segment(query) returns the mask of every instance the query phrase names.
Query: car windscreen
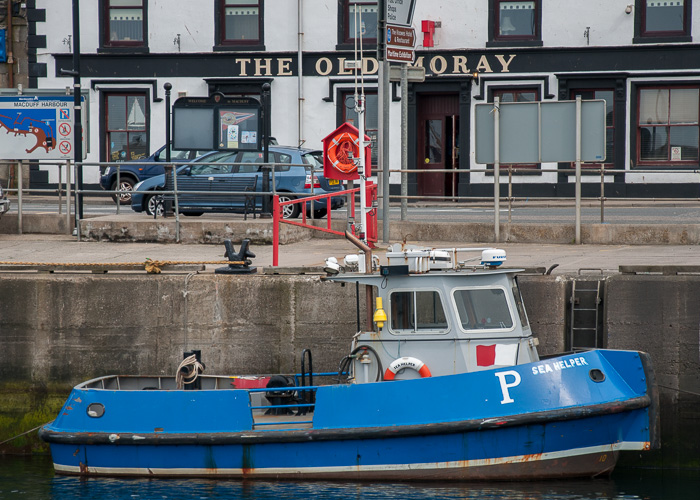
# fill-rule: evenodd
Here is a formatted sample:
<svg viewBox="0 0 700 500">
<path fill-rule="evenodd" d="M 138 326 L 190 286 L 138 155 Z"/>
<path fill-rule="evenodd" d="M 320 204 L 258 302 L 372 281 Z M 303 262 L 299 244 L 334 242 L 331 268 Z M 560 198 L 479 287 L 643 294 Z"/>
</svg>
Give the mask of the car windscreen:
<svg viewBox="0 0 700 500">
<path fill-rule="evenodd" d="M 323 168 L 323 153 L 320 151 L 315 151 L 313 152 L 303 153 L 302 158 L 304 163 L 312 166 L 314 170 Z"/>
</svg>

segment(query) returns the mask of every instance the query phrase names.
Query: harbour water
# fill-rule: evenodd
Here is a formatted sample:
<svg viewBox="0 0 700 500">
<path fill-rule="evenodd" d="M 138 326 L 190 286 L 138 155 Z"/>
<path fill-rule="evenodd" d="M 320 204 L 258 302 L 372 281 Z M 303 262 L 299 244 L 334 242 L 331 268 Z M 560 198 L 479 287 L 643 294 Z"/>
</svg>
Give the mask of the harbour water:
<svg viewBox="0 0 700 500">
<path fill-rule="evenodd" d="M 597 499 L 626 500 L 698 500 L 700 496 L 700 471 L 686 472 L 651 470 L 618 470 L 608 479 L 556 481 L 445 484 L 435 483 L 381 483 L 254 481 L 188 479 L 128 479 L 94 478 L 86 479 L 54 475 L 50 458 L 45 456 L 25 458 L 0 456 L 0 500 L 96 499 L 105 500 L 147 500 L 180 499 L 204 500 L 215 499 L 296 500 L 355 499 L 359 500 L 390 499 L 421 500 L 429 499 L 496 500 L 578 500 Z"/>
</svg>

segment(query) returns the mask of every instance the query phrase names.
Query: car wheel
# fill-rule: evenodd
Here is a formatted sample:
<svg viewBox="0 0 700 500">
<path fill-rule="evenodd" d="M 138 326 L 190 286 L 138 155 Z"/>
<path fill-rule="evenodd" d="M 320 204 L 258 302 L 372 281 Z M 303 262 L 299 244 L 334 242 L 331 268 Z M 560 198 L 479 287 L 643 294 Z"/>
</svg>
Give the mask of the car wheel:
<svg viewBox="0 0 700 500">
<path fill-rule="evenodd" d="M 126 205 L 131 203 L 132 192 L 136 183 L 133 179 L 129 178 L 121 178 L 118 185 L 116 181 L 112 184 L 111 189 L 113 191 L 119 191 L 119 193 L 111 194 L 114 201 L 119 203 L 122 205 Z"/>
<path fill-rule="evenodd" d="M 290 219 L 297 218 L 300 213 L 300 208 L 299 204 L 295 204 L 291 205 L 287 205 L 283 207 L 282 215 L 284 219 Z M 279 197 L 279 202 L 284 202 L 294 200 L 295 198 L 285 194 L 281 194 Z"/>
<path fill-rule="evenodd" d="M 147 196 L 145 204 L 145 210 L 148 215 L 152 216 L 155 214 L 158 216 L 163 216 L 164 212 L 164 208 L 163 195 L 159 194 L 155 194 Z"/>
</svg>

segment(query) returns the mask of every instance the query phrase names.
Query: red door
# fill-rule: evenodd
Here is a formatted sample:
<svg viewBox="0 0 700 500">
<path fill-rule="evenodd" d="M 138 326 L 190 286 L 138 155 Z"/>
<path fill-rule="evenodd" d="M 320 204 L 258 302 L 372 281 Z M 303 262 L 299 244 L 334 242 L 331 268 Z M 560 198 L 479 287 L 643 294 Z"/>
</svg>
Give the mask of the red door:
<svg viewBox="0 0 700 500">
<path fill-rule="evenodd" d="M 459 106 L 458 95 L 454 94 L 447 95 L 420 95 L 418 107 L 418 148 L 417 155 L 418 163 L 417 168 L 424 172 L 418 175 L 417 195 L 426 196 L 450 196 L 455 195 L 459 150 L 457 141 L 459 120 L 458 115 Z M 439 172 L 439 170 L 454 170 L 455 172 Z"/>
</svg>

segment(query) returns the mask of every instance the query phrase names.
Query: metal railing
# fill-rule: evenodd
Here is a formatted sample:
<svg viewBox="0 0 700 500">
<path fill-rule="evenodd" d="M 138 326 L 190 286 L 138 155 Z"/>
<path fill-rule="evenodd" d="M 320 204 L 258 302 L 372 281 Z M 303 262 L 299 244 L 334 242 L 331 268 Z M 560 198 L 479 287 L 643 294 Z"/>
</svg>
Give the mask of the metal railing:
<svg viewBox="0 0 700 500">
<path fill-rule="evenodd" d="M 74 184 L 79 168 L 86 169 L 113 167 L 117 169 L 117 180 L 121 180 L 121 168 L 124 163 L 102 162 L 86 162 L 75 164 L 70 161 L 58 162 L 43 162 L 39 165 L 50 170 L 54 168 L 53 178 L 57 180 L 55 188 L 47 189 L 25 188 L 21 171 L 29 166 L 29 162 L 4 162 L 18 165 L 12 182 L 17 185 L 4 186 L 6 193 L 17 196 L 18 233 L 22 232 L 23 204 L 27 195 L 57 197 L 57 213 L 66 215 L 67 228 L 71 226 L 71 208 L 73 208 L 75 227 L 80 226 L 76 208 L 76 197 L 118 195 L 122 191 L 95 189 L 75 189 Z M 441 203 L 445 202 L 470 203 L 478 202 L 493 206 L 502 200 L 507 201 L 507 222 L 512 224 L 512 211 L 516 204 L 533 198 L 513 195 L 519 184 L 514 177 L 522 174 L 529 175 L 535 173 L 539 176 L 566 174 L 573 176 L 575 171 L 571 168 L 537 169 L 509 166 L 501 168 L 500 173 L 508 173 L 499 177 L 499 190 L 493 189 L 494 196 L 460 196 L 455 190 L 450 194 L 439 196 L 411 195 L 389 195 L 390 201 L 401 204 L 400 221 L 407 220 L 407 207 L 409 202 Z M 606 189 L 615 175 L 634 176 L 671 176 L 675 175 L 696 176 L 700 185 L 700 169 L 676 169 L 669 170 L 649 169 L 636 169 L 632 170 L 605 168 L 601 166 L 583 167 L 584 185 L 599 184 L 596 197 L 582 196 L 582 200 L 599 202 L 601 223 L 605 223 L 606 195 Z M 391 169 L 389 174 L 397 174 L 420 181 L 420 176 L 434 174 L 449 174 L 457 181 L 461 175 L 485 174 L 485 181 L 471 184 L 493 185 L 493 168 L 474 168 L 467 170 L 443 169 Z M 271 163 L 267 164 L 255 163 L 271 170 L 271 191 L 255 191 L 256 196 L 273 196 L 278 193 L 276 175 L 272 175 L 278 167 L 303 166 L 306 172 L 319 174 L 309 165 Z M 629 202 L 700 202 L 699 197 L 638 198 L 625 197 L 620 199 Z M 536 197 L 542 201 L 572 201 L 574 197 L 558 196 L 554 197 Z M 191 193 L 205 196 L 226 194 L 241 195 L 246 193 L 219 191 L 214 193 L 198 191 Z M 159 194 L 171 195 L 177 200 L 182 191 L 175 186 L 172 191 L 161 190 Z M 501 220 L 500 211 L 494 211 L 494 230 L 497 234 Z M 174 172 L 182 166 L 192 164 L 191 162 L 171 162 Z M 176 238 L 179 242 L 179 212 L 175 210 Z M 115 203 L 115 211 L 118 215 L 121 210 L 120 204 Z M 225 165 L 252 165 L 249 163 L 230 163 Z M 638 183 L 651 183 L 648 178 Z M 310 196 L 314 196 L 312 180 Z M 163 164 L 143 162 L 143 165 Z M 499 193 L 506 187 L 505 196 Z M 592 182 L 594 176 L 600 178 Z M 580 222 L 580 212 L 576 220 Z M 378 205 L 382 206 L 381 196 Z M 195 163 L 202 166 L 207 163 Z M 575 210 L 580 211 L 580 205 Z M 80 240 L 79 230 L 77 235 Z"/>
<path fill-rule="evenodd" d="M 309 194 L 289 193 L 290 197 L 303 197 L 315 195 L 316 176 L 321 174 L 321 170 L 315 170 L 312 165 L 291 163 L 211 162 L 200 162 L 194 163 L 188 162 L 172 162 L 165 166 L 162 162 L 139 162 L 139 165 L 150 166 L 159 165 L 172 170 L 173 190 L 156 189 L 158 195 L 173 196 L 175 209 L 174 214 L 176 229 L 176 240 L 180 242 L 180 222 L 178 206 L 180 196 L 184 194 L 190 195 L 213 196 L 229 195 L 234 196 L 254 196 L 261 199 L 265 196 L 272 196 L 282 193 L 277 188 L 277 170 L 293 167 L 303 167 L 306 176 L 310 176 Z M 5 190 L 8 194 L 17 196 L 18 234 L 22 234 L 22 220 L 24 199 L 27 195 L 50 196 L 57 195 L 59 200 L 58 213 L 63 213 L 63 200 L 65 196 L 66 227 L 71 228 L 71 208 L 73 208 L 74 224 L 77 229 L 80 222 L 78 204 L 87 195 L 94 195 L 98 196 L 113 195 L 117 197 L 125 192 L 120 190 L 80 189 L 75 186 L 79 168 L 100 168 L 100 175 L 109 167 L 116 168 L 116 185 L 120 187 L 122 178 L 121 169 L 125 163 L 117 162 L 84 162 L 76 164 L 69 161 L 61 162 L 40 162 L 41 167 L 53 167 L 57 169 L 57 187 L 50 189 L 24 188 L 22 168 L 29 165 L 25 162 L 6 162 L 17 166 L 15 177 L 17 187 L 9 187 Z M 190 165 L 203 166 L 211 165 L 244 166 L 257 166 L 269 170 L 270 182 L 270 191 L 201 191 L 181 190 L 177 188 L 178 171 L 181 167 Z M 241 173 L 240 177 L 255 176 L 258 172 Z M 115 204 L 116 214 L 120 214 L 121 204 L 118 200 Z M 74 232 L 80 241 L 80 231 Z"/>
</svg>

